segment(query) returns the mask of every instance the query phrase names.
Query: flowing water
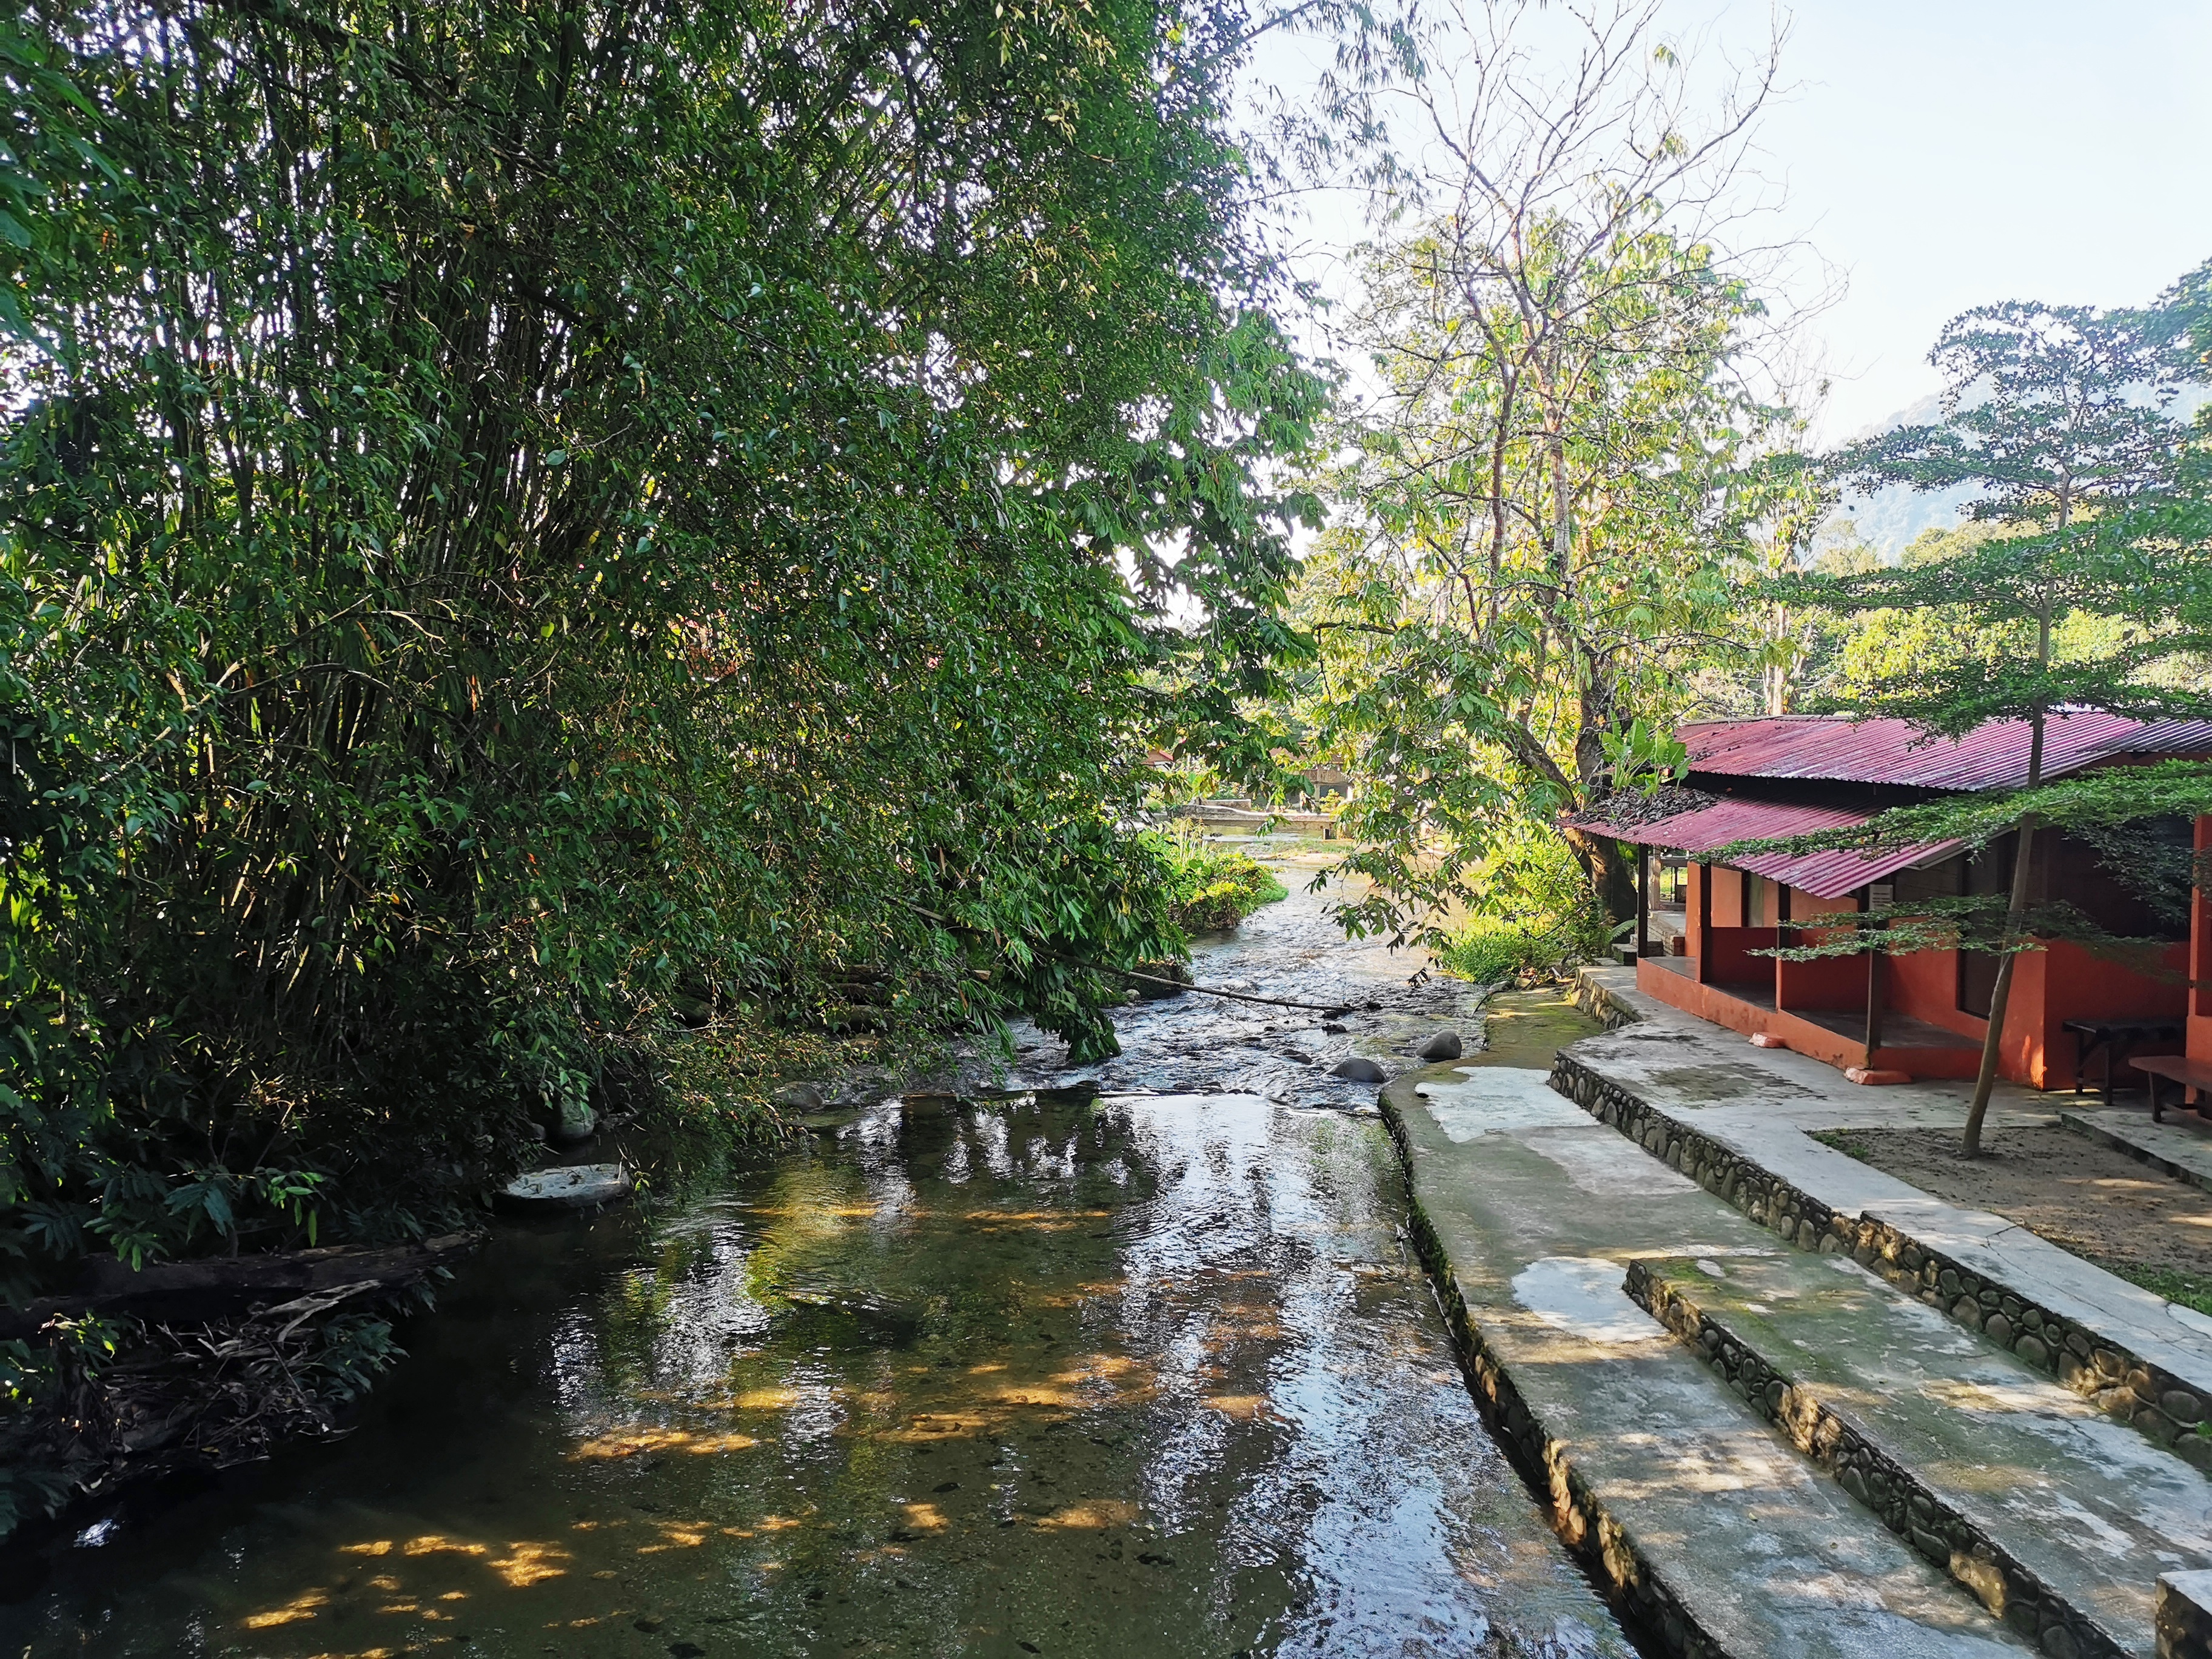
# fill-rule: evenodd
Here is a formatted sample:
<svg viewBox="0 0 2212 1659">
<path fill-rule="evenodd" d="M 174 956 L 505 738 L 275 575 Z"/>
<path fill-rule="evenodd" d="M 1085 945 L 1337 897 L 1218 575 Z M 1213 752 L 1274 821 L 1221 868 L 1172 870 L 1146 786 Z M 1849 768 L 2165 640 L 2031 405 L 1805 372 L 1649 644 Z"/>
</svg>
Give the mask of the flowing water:
<svg viewBox="0 0 2212 1659">
<path fill-rule="evenodd" d="M 1407 1034 L 1456 1018 L 1473 1035 L 1468 987 L 1405 984 L 1406 964 L 1334 939 L 1315 899 L 1299 893 L 1201 955 L 1201 979 L 1241 978 L 1264 994 L 1363 1005 L 1329 1030 L 1316 1014 L 1181 999 L 1127 1011 L 1121 1059 L 1078 1074 L 1031 1033 L 1015 1082 L 1099 1085 L 888 1099 L 823 1125 L 808 1147 L 683 1197 L 572 1221 L 507 1226 L 406 1337 L 411 1353 L 348 1437 L 122 1517 L 97 1546 L 52 1550 L 37 1585 L 0 1612 L 7 1655 L 605 1655 L 700 1659 L 726 1655 L 1627 1655 L 1630 1648 L 1480 1425 L 1405 1232 L 1403 1189 L 1368 1089 L 1324 1078 L 1332 1054 L 1401 1050 Z"/>
</svg>

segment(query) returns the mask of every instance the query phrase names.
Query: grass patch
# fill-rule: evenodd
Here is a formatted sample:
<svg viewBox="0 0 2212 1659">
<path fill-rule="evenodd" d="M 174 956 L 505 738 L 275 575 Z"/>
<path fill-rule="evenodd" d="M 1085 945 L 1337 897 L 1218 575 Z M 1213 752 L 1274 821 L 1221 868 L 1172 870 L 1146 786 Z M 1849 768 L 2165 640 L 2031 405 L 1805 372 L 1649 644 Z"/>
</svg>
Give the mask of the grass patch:
<svg viewBox="0 0 2212 1659">
<path fill-rule="evenodd" d="M 1594 953 L 1583 931 L 1547 917 L 1525 921 L 1480 916 L 1472 919 L 1437 956 L 1439 965 L 1455 976 L 1482 983 L 1565 976 L 1576 963 Z"/>
<path fill-rule="evenodd" d="M 2212 1317 L 2212 1276 L 2095 1256 L 2076 1250 L 2097 1266 L 2168 1301 Z"/>
<path fill-rule="evenodd" d="M 1809 1132 L 1811 1138 L 1862 1163 L 1871 1163 L 1871 1148 L 1851 1131 L 1845 1129 L 1829 1129 Z"/>
</svg>

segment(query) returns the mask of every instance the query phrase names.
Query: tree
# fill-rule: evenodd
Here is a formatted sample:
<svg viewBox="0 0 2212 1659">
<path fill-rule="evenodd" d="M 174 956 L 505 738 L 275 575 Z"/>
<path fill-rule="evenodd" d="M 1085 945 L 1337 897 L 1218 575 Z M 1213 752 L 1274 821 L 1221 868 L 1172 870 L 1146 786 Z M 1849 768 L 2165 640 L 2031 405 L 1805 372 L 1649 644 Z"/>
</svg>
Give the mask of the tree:
<svg viewBox="0 0 2212 1659">
<path fill-rule="evenodd" d="M 1025 1012 L 1096 1048 L 1119 987 L 1089 966 L 1173 951 L 1167 872 L 1124 823 L 1150 741 L 1236 750 L 1235 699 L 1266 684 L 1297 500 L 1271 493 L 1260 471 L 1302 446 L 1322 398 L 1264 308 L 1278 290 L 1222 113 L 1243 20 L 1176 0 L 1078 5 L 657 4 L 41 4 L 7 34 L 0 489 L 0 1263 L 17 1294 L 91 1249 L 141 1256 L 406 1231 L 465 1207 L 523 1153 L 533 1111 L 649 1095 L 681 1020 L 886 1024 L 919 1040 Z"/>
<path fill-rule="evenodd" d="M 2209 568 L 2202 546 L 2116 531 L 2175 483 L 2186 430 L 2166 415 L 2184 368 L 2174 311 L 2133 312 L 2009 302 L 1970 310 L 1946 325 L 1929 358 L 1946 377 L 1941 424 L 1899 428 L 1842 453 L 1834 471 L 1863 489 L 1899 483 L 1923 490 L 1978 485 L 1968 517 L 1996 532 L 1939 560 L 1833 579 L 1801 578 L 1789 587 L 1801 600 L 1847 614 L 1889 610 L 1943 619 L 1954 635 L 1898 658 L 1891 678 L 1848 685 L 1850 713 L 1903 718 L 1934 735 L 1955 737 L 1991 720 L 2025 720 L 2030 742 L 2023 806 L 2006 824 L 2016 840 L 1985 1043 L 1962 1143 L 1966 1157 L 1978 1156 L 2017 952 L 2029 943 L 2025 921 L 2048 722 L 2074 707 L 2148 716 L 2212 712 L 2212 697 L 2155 678 L 2156 665 L 2201 651 Z M 2094 640 L 2094 618 L 2130 626 L 2104 635 L 2113 648 L 2063 655 L 2055 644 L 2069 621 Z"/>
<path fill-rule="evenodd" d="M 1749 558 L 1753 599 L 1747 619 L 1748 637 L 1754 644 L 1751 662 L 1759 671 L 1756 711 L 1771 716 L 1792 712 L 1808 667 L 1814 663 L 1821 631 L 1817 614 L 1809 617 L 1772 595 L 1772 584 L 1778 578 L 1842 550 L 1820 546 L 1838 493 L 1817 460 L 1794 449 L 1769 457 L 1751 475 L 1759 485 L 1758 532 L 1752 538 Z"/>
<path fill-rule="evenodd" d="M 1423 82 L 1412 94 L 1435 163 L 1403 204 L 1409 222 L 1370 251 L 1362 303 L 1346 337 L 1371 362 L 1377 397 L 1334 433 L 1344 460 L 1324 481 L 1340 514 L 1310 563 L 1300 612 L 1324 642 L 1314 724 L 1359 779 L 1350 814 L 1365 846 L 1343 866 L 1373 878 L 1370 896 L 1344 911 L 1356 927 L 1405 933 L 1409 915 L 1470 897 L 1466 878 L 1495 838 L 1585 805 L 1641 754 L 1633 738 L 1669 723 L 1689 661 L 1719 647 L 1753 505 L 1741 473 L 1783 416 L 1753 391 L 1747 348 L 1767 319 L 1747 272 L 1718 246 L 1746 137 L 1772 81 L 1771 58 L 1699 118 L 1685 66 L 1662 42 L 1650 4 L 1572 9 L 1577 58 L 1555 86 L 1517 35 L 1523 8 L 1499 5 L 1465 16 L 1437 58 L 1465 54 L 1461 79 Z M 1633 908 L 1632 864 L 1610 840 L 1568 832 L 1587 880 L 1615 916 Z"/>
</svg>

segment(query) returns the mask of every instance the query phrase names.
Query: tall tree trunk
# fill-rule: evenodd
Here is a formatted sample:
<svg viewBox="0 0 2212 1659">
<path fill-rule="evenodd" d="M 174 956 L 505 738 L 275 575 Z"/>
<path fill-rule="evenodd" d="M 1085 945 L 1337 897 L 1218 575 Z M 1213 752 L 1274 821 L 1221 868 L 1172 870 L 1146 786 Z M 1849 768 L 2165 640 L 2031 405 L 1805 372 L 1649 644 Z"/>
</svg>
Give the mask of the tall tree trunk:
<svg viewBox="0 0 2212 1659">
<path fill-rule="evenodd" d="M 1789 668 L 1785 662 L 1778 661 L 1769 665 L 1765 671 L 1765 712 L 1771 716 L 1781 716 L 1790 712 L 1788 706 L 1790 688 Z M 1773 611 L 1771 624 L 1773 638 L 1778 644 L 1786 639 L 1790 625 L 1790 615 L 1786 607 L 1777 605 Z"/>
<path fill-rule="evenodd" d="M 1617 923 L 1635 917 L 1637 903 L 1635 861 L 1632 851 L 1615 840 L 1571 829 L 1565 832 L 1570 845 L 1589 877 L 1594 890 L 1611 921 Z"/>
<path fill-rule="evenodd" d="M 2017 828 L 2018 845 L 2002 942 L 2004 951 L 1992 991 L 1988 1030 L 1962 1139 L 1962 1155 L 1969 1159 L 1980 1155 L 1983 1127 L 1994 1086 L 2003 1025 L 2018 953 L 2016 946 L 2027 897 L 2037 821 L 2033 813 L 2024 816 Z M 2027 786 L 2031 790 L 2040 785 L 2047 714 L 2039 696 L 2033 710 Z M 2047 598 L 2039 614 L 2039 668 L 2047 668 L 2051 655 L 2051 607 Z M 2060 520 L 2063 530 L 2067 517 L 2062 502 Z"/>
<path fill-rule="evenodd" d="M 1980 1156 L 1982 1129 L 1995 1084 L 2002 1036 L 2018 952 L 2008 947 L 2000 961 L 1991 995 L 1988 1025 L 1974 1091 L 1964 1130 L 1962 1152 L 1968 1159 Z M 2018 843 L 2002 942 L 2009 947 L 2016 939 L 2027 902 L 2036 823 L 2032 815 L 2022 819 L 2017 830 Z"/>
</svg>

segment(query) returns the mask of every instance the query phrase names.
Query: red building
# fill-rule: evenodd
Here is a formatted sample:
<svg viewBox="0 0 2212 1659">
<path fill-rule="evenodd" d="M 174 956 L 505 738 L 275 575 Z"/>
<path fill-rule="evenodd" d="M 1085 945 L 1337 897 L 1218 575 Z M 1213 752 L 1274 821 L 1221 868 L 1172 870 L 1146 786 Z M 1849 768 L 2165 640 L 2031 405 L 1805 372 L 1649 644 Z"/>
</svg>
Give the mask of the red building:
<svg viewBox="0 0 2212 1659">
<path fill-rule="evenodd" d="M 1904 721 L 1785 716 L 1694 724 L 1680 729 L 1692 768 L 1682 787 L 1607 801 L 1577 820 L 1582 827 L 1640 847 L 1638 988 L 1686 1012 L 1878 1081 L 1975 1075 L 1998 960 L 1991 953 L 1950 950 L 1788 961 L 1755 953 L 1820 938 L 1821 919 L 1930 896 L 2006 891 L 2016 854 L 2009 836 L 1969 857 L 1954 842 L 1889 852 L 1753 856 L 1719 863 L 1701 856 L 1729 844 L 1855 824 L 1890 806 L 2026 783 L 2029 741 L 2027 722 L 1993 722 L 1957 740 L 1928 740 Z M 2048 830 L 2035 838 L 2031 902 L 2063 898 L 2115 934 L 2163 941 L 2125 962 L 2056 939 L 2018 958 L 2000 1048 L 2002 1075 L 2039 1088 L 2073 1086 L 2083 1051 L 2107 1036 L 2126 1053 L 2182 1053 L 2212 1060 L 2212 993 L 2189 989 L 2212 968 L 2212 909 L 2186 886 L 2186 850 L 2212 843 L 2212 817 L 2130 827 L 2124 847 L 2102 846 Z M 2048 721 L 2044 769 L 2046 781 L 2100 767 L 2212 757 L 2212 721 L 2148 722 L 2079 710 Z"/>
</svg>

